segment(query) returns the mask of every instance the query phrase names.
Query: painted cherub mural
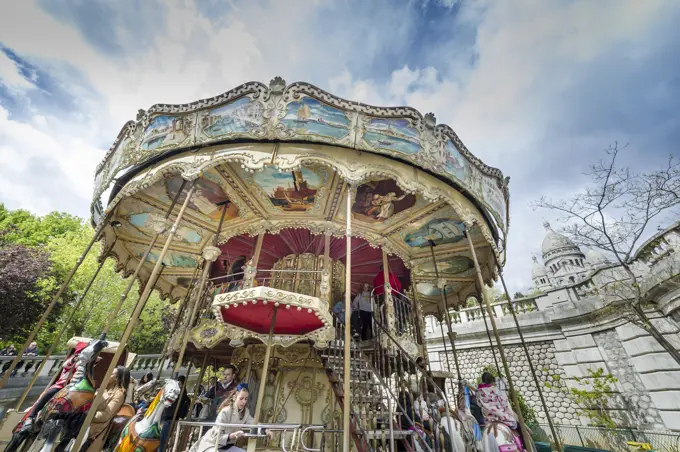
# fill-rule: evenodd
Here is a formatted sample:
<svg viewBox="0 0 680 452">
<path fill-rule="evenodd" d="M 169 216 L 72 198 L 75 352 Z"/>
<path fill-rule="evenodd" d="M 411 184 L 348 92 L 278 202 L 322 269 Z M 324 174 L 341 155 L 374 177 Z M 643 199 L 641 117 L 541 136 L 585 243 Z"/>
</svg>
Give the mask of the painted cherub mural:
<svg viewBox="0 0 680 452">
<path fill-rule="evenodd" d="M 381 223 L 389 219 L 393 216 L 413 206 L 416 200 L 414 195 L 404 193 L 394 180 L 382 180 L 381 181 L 371 182 L 361 185 L 357 190 L 357 196 L 352 211 L 359 220 L 376 223 Z"/>
</svg>

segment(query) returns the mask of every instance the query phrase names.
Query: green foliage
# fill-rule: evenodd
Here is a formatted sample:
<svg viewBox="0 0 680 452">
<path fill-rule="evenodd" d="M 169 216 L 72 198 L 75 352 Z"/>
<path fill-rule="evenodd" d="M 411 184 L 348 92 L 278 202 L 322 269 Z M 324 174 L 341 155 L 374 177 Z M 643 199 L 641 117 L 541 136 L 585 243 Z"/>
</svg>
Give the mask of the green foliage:
<svg viewBox="0 0 680 452">
<path fill-rule="evenodd" d="M 464 306 L 467 308 L 480 306 L 476 298 L 474 297 L 468 297 L 466 301 L 466 305 Z"/>
<path fill-rule="evenodd" d="M 54 212 L 42 217 L 38 217 L 25 210 L 9 211 L 0 203 L 0 249 L 9 245 L 26 247 L 28 254 L 42 253 L 49 258 L 49 272 L 45 271 L 36 279 L 34 288 L 26 293 L 26 300 L 21 300 L 27 314 L 23 318 L 28 326 L 5 337 L 5 342 L 23 343 L 29 329 L 36 321 L 75 264 L 92 237 L 94 231 L 83 220 L 65 213 Z M 121 294 L 130 282 L 116 273 L 113 259 L 108 259 L 68 325 L 56 349 L 57 353 L 65 351 L 65 343 L 73 336 L 97 337 L 106 325 L 110 326 L 108 337 L 112 340 L 119 340 L 140 294 L 139 283 L 135 282 L 119 314 L 109 321 L 110 314 L 118 304 Z M 90 251 L 77 271 L 55 310 L 39 333 L 37 339 L 40 353 L 46 352 L 69 317 L 99 265 L 97 258 L 101 250 L 96 244 Z M 163 324 L 163 317 L 173 310 L 153 292 L 149 299 L 138 324 L 130 339 L 130 351 L 137 353 L 159 353 L 162 349 L 170 329 Z M 0 323 L 0 330 L 5 331 Z"/>
<path fill-rule="evenodd" d="M 524 419 L 526 424 L 533 424 L 537 423 L 537 420 L 535 410 L 531 406 L 527 404 L 526 400 L 520 392 L 516 390 L 519 407 L 522 415 Z M 494 366 L 490 364 L 486 364 L 482 369 L 478 378 L 477 379 L 477 385 L 481 384 L 481 375 L 486 372 L 491 374 L 497 378 L 504 378 L 503 373 L 498 370 Z"/>
<path fill-rule="evenodd" d="M 520 293 L 519 291 L 514 294 L 513 299 L 518 299 L 525 298 L 525 296 L 521 291 Z"/>
<path fill-rule="evenodd" d="M 68 232 L 76 230 L 83 225 L 83 220 L 69 214 L 57 212 L 53 212 L 43 217 L 38 217 L 25 210 L 18 210 L 10 211 L 5 208 L 3 204 L 0 204 L 0 231 L 6 231 L 5 240 L 9 243 L 37 247 L 47 244 L 52 239 L 63 235 Z"/>
<path fill-rule="evenodd" d="M 592 425 L 607 428 L 616 428 L 617 425 L 610 415 L 611 406 L 615 391 L 615 385 L 619 380 L 610 374 L 605 374 L 604 369 L 599 368 L 596 370 L 588 369 L 588 376 L 574 379 L 580 386 L 577 388 L 567 388 L 559 375 L 551 375 L 544 385 L 549 388 L 560 390 L 568 394 L 573 401 L 581 408 L 579 414 L 587 417 Z"/>
</svg>

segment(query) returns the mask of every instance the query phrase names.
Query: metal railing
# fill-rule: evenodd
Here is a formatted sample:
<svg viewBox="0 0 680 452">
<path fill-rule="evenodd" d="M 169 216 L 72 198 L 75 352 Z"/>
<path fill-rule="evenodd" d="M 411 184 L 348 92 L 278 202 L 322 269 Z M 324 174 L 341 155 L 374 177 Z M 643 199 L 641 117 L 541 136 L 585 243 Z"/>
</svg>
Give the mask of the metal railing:
<svg viewBox="0 0 680 452">
<path fill-rule="evenodd" d="M 555 425 L 556 430 L 562 444 L 616 451 L 634 450 L 627 442 L 636 442 L 649 443 L 655 452 L 680 452 L 680 433 L 661 431 L 640 430 L 628 428 L 615 428 L 615 429 L 595 427 L 563 425 Z M 553 442 L 548 424 L 535 424 L 530 427 L 533 434 L 534 440 L 544 442 Z"/>
</svg>

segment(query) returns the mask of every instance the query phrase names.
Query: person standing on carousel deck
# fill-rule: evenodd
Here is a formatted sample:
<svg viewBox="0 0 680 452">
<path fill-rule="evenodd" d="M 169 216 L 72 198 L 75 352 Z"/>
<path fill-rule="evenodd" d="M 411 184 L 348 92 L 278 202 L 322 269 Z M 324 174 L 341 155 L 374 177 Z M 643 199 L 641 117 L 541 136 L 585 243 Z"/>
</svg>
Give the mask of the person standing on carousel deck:
<svg viewBox="0 0 680 452">
<path fill-rule="evenodd" d="M 373 333 L 372 329 L 373 317 L 374 314 L 370 291 L 370 284 L 364 282 L 361 292 L 357 294 L 354 299 L 352 309 L 359 312 L 361 323 L 361 333 L 360 335 L 362 340 L 368 340 L 373 338 Z"/>
<path fill-rule="evenodd" d="M 244 277 L 244 272 L 247 261 L 245 255 L 240 255 L 231 265 L 229 269 L 227 280 L 230 283 L 227 291 L 240 290 L 240 285 Z"/>
</svg>

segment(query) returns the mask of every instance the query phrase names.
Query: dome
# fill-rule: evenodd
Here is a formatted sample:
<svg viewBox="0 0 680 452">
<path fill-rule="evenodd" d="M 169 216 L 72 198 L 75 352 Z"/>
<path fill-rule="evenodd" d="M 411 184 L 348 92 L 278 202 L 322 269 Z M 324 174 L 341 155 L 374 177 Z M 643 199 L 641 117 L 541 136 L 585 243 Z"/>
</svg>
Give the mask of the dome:
<svg viewBox="0 0 680 452">
<path fill-rule="evenodd" d="M 544 260 L 549 253 L 558 250 L 571 248 L 571 249 L 580 253 L 580 249 L 569 239 L 565 236 L 556 232 L 551 227 L 547 221 L 543 223 L 547 233 L 542 243 L 542 251 Z"/>
<path fill-rule="evenodd" d="M 594 267 L 609 264 L 608 260 L 603 253 L 596 249 L 592 248 L 587 251 L 586 256 L 586 261 Z"/>
<path fill-rule="evenodd" d="M 534 279 L 543 277 L 548 275 L 546 271 L 545 266 L 538 262 L 536 255 L 532 257 L 534 264 L 533 262 L 532 277 Z"/>
</svg>

